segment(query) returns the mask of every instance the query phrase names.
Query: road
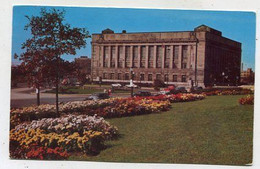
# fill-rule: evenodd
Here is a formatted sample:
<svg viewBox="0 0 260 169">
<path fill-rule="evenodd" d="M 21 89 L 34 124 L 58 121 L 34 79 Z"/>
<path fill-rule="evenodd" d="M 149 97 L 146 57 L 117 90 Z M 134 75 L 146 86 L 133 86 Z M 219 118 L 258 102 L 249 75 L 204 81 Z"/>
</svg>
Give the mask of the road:
<svg viewBox="0 0 260 169">
<path fill-rule="evenodd" d="M 11 89 L 11 108 L 16 108 L 35 105 L 37 104 L 37 97 L 35 92 L 36 91 L 29 88 L 15 88 Z M 59 102 L 77 101 L 81 101 L 85 99 L 90 94 L 59 94 Z M 44 91 L 43 90 L 40 94 L 40 100 L 41 104 L 55 104 L 56 99 L 55 98 L 55 94 L 48 93 L 44 93 Z M 127 97 L 130 95 L 128 94 L 113 94 L 112 97 Z"/>
</svg>

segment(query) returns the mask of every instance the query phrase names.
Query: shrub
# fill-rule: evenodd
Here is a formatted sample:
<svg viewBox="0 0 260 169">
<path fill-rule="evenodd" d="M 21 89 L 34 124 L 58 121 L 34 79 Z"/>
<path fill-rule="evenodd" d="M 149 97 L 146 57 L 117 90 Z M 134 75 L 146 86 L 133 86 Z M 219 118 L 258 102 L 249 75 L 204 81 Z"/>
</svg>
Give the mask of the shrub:
<svg viewBox="0 0 260 169">
<path fill-rule="evenodd" d="M 253 105 L 254 103 L 254 96 L 253 95 L 249 95 L 245 97 L 239 99 L 239 103 L 242 105 L 247 105 L 245 104 Z"/>
<path fill-rule="evenodd" d="M 165 85 L 163 81 L 159 79 L 155 79 L 153 83 L 153 85 L 155 90 L 159 90 L 161 87 L 165 87 Z"/>
</svg>

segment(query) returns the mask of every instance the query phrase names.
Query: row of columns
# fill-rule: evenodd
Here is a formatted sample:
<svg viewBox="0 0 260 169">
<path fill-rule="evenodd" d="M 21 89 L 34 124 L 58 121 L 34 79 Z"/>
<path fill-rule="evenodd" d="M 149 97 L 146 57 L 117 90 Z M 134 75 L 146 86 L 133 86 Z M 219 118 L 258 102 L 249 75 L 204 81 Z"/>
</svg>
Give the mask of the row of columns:
<svg viewBox="0 0 260 169">
<path fill-rule="evenodd" d="M 178 46 L 179 47 L 178 60 L 177 68 L 181 69 L 182 67 L 182 58 L 183 52 L 182 46 L 184 45 L 167 45 L 165 46 L 170 46 L 170 59 L 169 68 L 171 69 L 176 67 L 173 67 L 174 51 L 174 46 Z M 145 61 L 145 68 L 153 68 L 157 68 L 156 60 L 157 54 L 157 47 L 160 45 L 153 45 L 154 49 L 153 54 L 153 66 L 149 67 L 149 46 L 152 46 L 150 45 L 145 45 L 146 50 Z M 191 48 L 192 45 L 187 45 L 187 54 L 188 52 L 187 61 L 187 67 L 185 68 L 190 68 L 194 63 L 190 60 L 194 60 L 192 57 L 194 57 L 195 52 L 195 48 L 194 46 L 192 51 Z M 99 53 L 100 59 L 100 63 L 101 67 L 104 67 L 104 55 L 105 57 L 104 45 L 100 45 L 101 50 L 99 50 L 100 54 Z M 115 68 L 118 68 L 119 59 L 120 55 L 119 50 L 119 45 L 115 45 Z M 126 68 L 126 46 L 128 46 L 129 45 L 123 45 L 122 58 L 123 56 L 122 63 L 122 68 Z M 112 51 L 112 46 L 105 46 L 108 47 L 108 61 L 107 65 L 109 69 L 111 67 Z M 165 47 L 162 49 L 161 68 L 165 68 L 166 49 Z M 134 45 L 130 46 L 129 44 L 130 48 L 130 67 L 133 67 L 134 60 L 133 58 L 134 52 L 133 47 L 137 45 Z M 143 45 L 138 45 L 138 54 L 138 61 L 137 68 L 141 68 L 141 46 L 145 46 Z"/>
</svg>

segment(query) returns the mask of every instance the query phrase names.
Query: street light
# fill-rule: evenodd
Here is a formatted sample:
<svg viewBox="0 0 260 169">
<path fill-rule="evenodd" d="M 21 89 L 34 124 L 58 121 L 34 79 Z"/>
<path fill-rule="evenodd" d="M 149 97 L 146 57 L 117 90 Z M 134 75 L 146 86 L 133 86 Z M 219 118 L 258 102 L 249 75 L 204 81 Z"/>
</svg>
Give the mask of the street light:
<svg viewBox="0 0 260 169">
<path fill-rule="evenodd" d="M 225 72 L 222 72 L 223 82 L 223 86 L 224 84 Z"/>
<path fill-rule="evenodd" d="M 131 75 L 130 81 L 131 93 L 131 97 L 133 97 L 133 77 L 134 71 L 133 73 L 133 68 L 130 68 L 130 77 Z"/>
<path fill-rule="evenodd" d="M 38 73 L 39 71 L 39 67 L 37 67 L 33 73 L 35 78 L 35 85 L 37 97 L 37 104 L 39 107 L 40 103 L 40 90 L 39 81 L 39 77 Z"/>
</svg>

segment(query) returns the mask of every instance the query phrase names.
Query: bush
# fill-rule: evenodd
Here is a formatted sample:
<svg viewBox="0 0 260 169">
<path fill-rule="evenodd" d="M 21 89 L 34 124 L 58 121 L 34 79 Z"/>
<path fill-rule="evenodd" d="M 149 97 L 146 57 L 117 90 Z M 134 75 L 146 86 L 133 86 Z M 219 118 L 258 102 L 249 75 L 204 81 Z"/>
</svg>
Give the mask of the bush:
<svg viewBox="0 0 260 169">
<path fill-rule="evenodd" d="M 245 104 L 253 105 L 254 103 L 254 96 L 250 95 L 247 96 L 239 99 L 239 103 L 242 105 L 247 105 Z"/>
<path fill-rule="evenodd" d="M 163 81 L 159 79 L 155 79 L 153 83 L 154 89 L 158 91 L 158 89 L 159 91 L 161 87 L 165 87 L 165 85 Z"/>
</svg>

